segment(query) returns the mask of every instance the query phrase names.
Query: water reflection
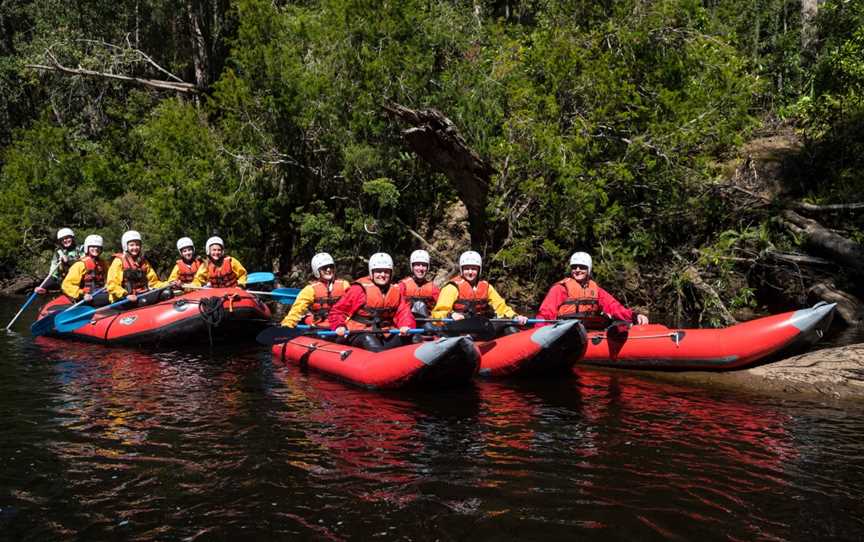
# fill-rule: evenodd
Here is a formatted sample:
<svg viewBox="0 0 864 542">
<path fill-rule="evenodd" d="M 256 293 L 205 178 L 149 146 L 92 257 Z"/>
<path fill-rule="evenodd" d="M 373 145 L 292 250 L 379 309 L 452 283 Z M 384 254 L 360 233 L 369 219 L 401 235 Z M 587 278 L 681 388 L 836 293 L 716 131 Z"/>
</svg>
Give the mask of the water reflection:
<svg viewBox="0 0 864 542">
<path fill-rule="evenodd" d="M 701 538 L 809 540 L 864 532 L 860 511 L 864 481 L 864 411 L 847 406 L 790 403 L 753 396 L 719 393 L 641 380 L 629 374 L 580 369 L 568 378 L 486 383 L 438 392 L 371 393 L 273 361 L 265 350 L 144 352 L 41 339 L 35 344 L 6 338 L 0 344 L 7 356 L 0 366 L 0 489 L 0 531 L 14 539 L 94 538 L 153 539 L 480 539 L 689 539 L 697 532 Z"/>
</svg>

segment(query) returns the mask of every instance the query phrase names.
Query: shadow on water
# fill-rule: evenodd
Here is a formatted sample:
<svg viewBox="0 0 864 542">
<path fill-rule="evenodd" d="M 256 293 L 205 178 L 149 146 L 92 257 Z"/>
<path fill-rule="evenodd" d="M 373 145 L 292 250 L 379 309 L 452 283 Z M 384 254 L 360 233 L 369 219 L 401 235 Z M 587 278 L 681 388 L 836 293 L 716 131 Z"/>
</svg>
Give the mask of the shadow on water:
<svg viewBox="0 0 864 542">
<path fill-rule="evenodd" d="M 0 539 L 393 539 L 422 540 L 693 539 L 786 540 L 855 539 L 864 529 L 859 507 L 864 498 L 864 415 L 852 408 L 715 392 L 580 369 L 561 379 L 491 382 L 437 392 L 377 393 L 363 390 L 272 360 L 266 350 L 246 344 L 211 350 L 142 351 L 9 335 L 0 339 Z"/>
</svg>

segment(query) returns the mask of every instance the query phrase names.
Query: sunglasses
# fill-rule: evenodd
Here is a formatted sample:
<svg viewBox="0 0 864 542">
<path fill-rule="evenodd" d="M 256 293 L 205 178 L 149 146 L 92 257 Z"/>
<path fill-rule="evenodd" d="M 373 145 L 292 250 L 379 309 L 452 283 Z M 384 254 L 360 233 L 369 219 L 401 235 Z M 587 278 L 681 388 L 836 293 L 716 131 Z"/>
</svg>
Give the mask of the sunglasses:
<svg viewBox="0 0 864 542">
<path fill-rule="evenodd" d="M 582 270 L 586 271 L 590 268 L 587 267 L 589 266 L 578 264 L 571 266 L 571 269 L 576 270 Z"/>
<path fill-rule="evenodd" d="M 335 265 L 331 265 L 333 264 L 329 265 L 326 265 L 319 268 L 320 269 L 327 270 L 331 270 L 335 269 Z"/>
</svg>

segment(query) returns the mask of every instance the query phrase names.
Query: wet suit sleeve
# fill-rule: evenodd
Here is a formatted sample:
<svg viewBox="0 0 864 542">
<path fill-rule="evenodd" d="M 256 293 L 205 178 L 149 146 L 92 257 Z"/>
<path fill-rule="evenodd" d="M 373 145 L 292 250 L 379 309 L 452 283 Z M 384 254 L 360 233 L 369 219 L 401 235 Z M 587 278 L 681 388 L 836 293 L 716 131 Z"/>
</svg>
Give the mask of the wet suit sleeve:
<svg viewBox="0 0 864 542">
<path fill-rule="evenodd" d="M 449 318 L 453 305 L 458 297 L 458 290 L 454 284 L 447 284 L 440 292 L 435 306 L 432 311 L 431 318 L 438 319 Z"/>
<path fill-rule="evenodd" d="M 167 280 L 170 282 L 178 281 L 179 279 L 179 265 L 175 264 Z"/>
<path fill-rule="evenodd" d="M 566 298 L 566 290 L 561 284 L 554 284 L 549 290 L 541 305 L 536 315 L 537 319 L 541 319 L 552 320 L 557 319 L 558 314 L 558 310 Z M 534 327 L 541 327 L 549 324 L 538 323 Z"/>
<path fill-rule="evenodd" d="M 246 286 L 247 276 L 247 272 L 245 268 L 237 259 L 232 257 L 231 260 L 231 266 L 234 273 L 237 277 L 238 284 L 244 287 Z"/>
<path fill-rule="evenodd" d="M 410 309 L 410 308 L 404 297 L 400 297 L 400 302 L 394 317 L 394 323 L 396 327 L 403 327 L 416 328 L 417 324 L 414 316 Z"/>
<path fill-rule="evenodd" d="M 307 285 L 298 294 L 289 312 L 281 322 L 281 327 L 295 328 L 300 320 L 306 315 L 308 307 L 314 302 L 314 289 L 312 285 Z"/>
<path fill-rule="evenodd" d="M 192 284 L 193 286 L 200 287 L 206 285 L 209 280 L 208 269 L 208 264 L 204 261 L 200 266 L 193 279 Z"/>
<path fill-rule="evenodd" d="M 68 272 L 61 285 L 62 292 L 70 298 L 76 301 L 81 295 L 81 290 L 80 285 L 84 275 L 86 272 L 86 267 L 84 263 L 79 261 L 74 263 Z"/>
<path fill-rule="evenodd" d="M 634 312 L 630 309 L 625 307 L 610 294 L 602 288 L 598 287 L 598 300 L 601 310 L 615 320 L 623 320 L 629 322 L 634 322 Z"/>
<path fill-rule="evenodd" d="M 119 258 L 114 258 L 111 263 L 106 278 L 106 288 L 109 294 L 110 301 L 113 302 L 123 298 L 127 295 L 127 291 L 123 287 L 123 274 L 122 263 Z"/>
<path fill-rule="evenodd" d="M 328 318 L 332 330 L 336 330 L 339 326 L 345 326 L 347 319 L 352 315 L 365 303 L 366 297 L 363 288 L 356 284 L 351 286 L 335 305 L 331 309 Z"/>
<path fill-rule="evenodd" d="M 506 302 L 494 288 L 494 287 L 490 285 L 488 291 L 488 297 L 490 305 L 498 318 L 512 318 L 516 316 L 516 312 L 506 304 Z"/>
</svg>

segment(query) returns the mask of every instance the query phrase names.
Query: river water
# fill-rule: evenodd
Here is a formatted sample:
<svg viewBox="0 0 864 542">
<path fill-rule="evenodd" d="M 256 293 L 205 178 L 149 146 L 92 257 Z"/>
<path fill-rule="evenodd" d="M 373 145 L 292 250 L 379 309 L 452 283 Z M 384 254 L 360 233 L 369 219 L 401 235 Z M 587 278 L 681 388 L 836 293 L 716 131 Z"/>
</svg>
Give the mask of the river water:
<svg viewBox="0 0 864 542">
<path fill-rule="evenodd" d="M 268 349 L 254 345 L 153 352 L 30 338 L 27 321 L 18 324 L 19 333 L 0 333 L 0 540 L 235 540 L 239 539 L 382 540 L 560 540 L 864 540 L 864 404 L 793 400 L 756 394 L 699 389 L 646 380 L 627 374 L 578 369 L 567 377 L 532 381 L 488 382 L 441 392 L 384 393 L 361 390 L 271 360 Z M 6 323 L 17 308 L 11 300 L 0 300 L 0 321 Z"/>
</svg>

